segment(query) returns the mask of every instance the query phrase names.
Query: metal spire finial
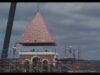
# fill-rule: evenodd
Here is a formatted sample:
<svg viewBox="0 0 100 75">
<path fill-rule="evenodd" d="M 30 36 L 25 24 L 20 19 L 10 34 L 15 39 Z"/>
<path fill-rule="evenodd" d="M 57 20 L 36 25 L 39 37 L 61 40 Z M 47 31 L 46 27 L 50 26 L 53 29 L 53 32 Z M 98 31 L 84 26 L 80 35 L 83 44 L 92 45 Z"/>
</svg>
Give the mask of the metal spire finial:
<svg viewBox="0 0 100 75">
<path fill-rule="evenodd" d="M 39 11 L 39 1 L 37 4 L 37 11 Z"/>
</svg>

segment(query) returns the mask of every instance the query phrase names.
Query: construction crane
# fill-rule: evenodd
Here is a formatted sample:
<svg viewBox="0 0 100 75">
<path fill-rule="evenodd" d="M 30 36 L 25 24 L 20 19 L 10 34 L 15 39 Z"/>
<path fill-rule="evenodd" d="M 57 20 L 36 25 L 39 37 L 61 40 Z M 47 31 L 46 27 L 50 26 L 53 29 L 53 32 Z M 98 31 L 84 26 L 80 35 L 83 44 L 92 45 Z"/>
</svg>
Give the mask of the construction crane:
<svg viewBox="0 0 100 75">
<path fill-rule="evenodd" d="M 12 29 L 14 18 L 16 7 L 16 2 L 13 3 L 13 1 L 10 6 L 9 14 L 8 19 L 6 30 L 4 41 L 3 47 L 2 51 L 1 58 L 6 59 L 8 55 L 8 52 L 10 40 Z"/>
<path fill-rule="evenodd" d="M 7 61 L 8 53 L 8 52 L 10 40 L 12 29 L 14 18 L 14 16 L 16 8 L 16 2 L 12 2 L 10 6 L 9 14 L 8 19 L 6 30 L 6 33 L 5 34 L 3 47 L 1 57 L 1 64 L 0 62 L 2 69 L 1 73 L 2 72 L 6 72 L 7 71 L 8 59 Z"/>
</svg>

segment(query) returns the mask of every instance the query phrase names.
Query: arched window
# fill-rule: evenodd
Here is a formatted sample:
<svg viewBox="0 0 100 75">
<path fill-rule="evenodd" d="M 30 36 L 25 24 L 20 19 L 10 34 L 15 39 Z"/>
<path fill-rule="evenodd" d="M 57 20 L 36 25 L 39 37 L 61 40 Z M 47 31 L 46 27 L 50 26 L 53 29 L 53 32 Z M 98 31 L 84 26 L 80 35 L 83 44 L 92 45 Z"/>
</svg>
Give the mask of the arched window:
<svg viewBox="0 0 100 75">
<path fill-rule="evenodd" d="M 36 57 L 32 59 L 32 65 L 33 67 L 37 66 L 39 59 L 40 58 Z"/>
<path fill-rule="evenodd" d="M 38 72 L 40 68 L 39 65 L 40 67 L 40 58 L 38 57 L 34 57 L 32 60 L 32 68 L 33 72 Z"/>
<path fill-rule="evenodd" d="M 41 63 L 43 63 L 43 68 L 44 72 L 48 72 L 48 62 L 49 61 L 45 60 Z"/>
<path fill-rule="evenodd" d="M 28 60 L 25 60 L 24 65 L 25 71 L 28 72 L 29 72 L 29 66 L 30 64 Z"/>
</svg>

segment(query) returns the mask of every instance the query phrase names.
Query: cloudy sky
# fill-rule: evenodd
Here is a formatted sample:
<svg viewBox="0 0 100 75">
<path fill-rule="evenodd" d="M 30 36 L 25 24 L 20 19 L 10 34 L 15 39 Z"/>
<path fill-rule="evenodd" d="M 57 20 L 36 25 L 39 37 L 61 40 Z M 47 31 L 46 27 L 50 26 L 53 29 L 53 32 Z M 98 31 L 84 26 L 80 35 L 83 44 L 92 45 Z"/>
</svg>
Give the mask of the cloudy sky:
<svg viewBox="0 0 100 75">
<path fill-rule="evenodd" d="M 17 55 L 18 57 L 18 52 L 23 50 L 26 51 L 27 51 L 34 48 L 40 51 L 43 50 L 47 49 L 51 51 L 55 51 L 55 50 L 59 53 L 60 57 L 63 57 L 64 55 L 64 49 L 65 44 L 69 46 L 71 45 L 74 48 L 80 47 L 80 57 L 81 59 L 92 60 L 100 60 L 100 3 L 40 3 L 40 11 L 46 22 L 49 30 L 55 39 L 56 41 L 57 46 L 45 47 L 25 47 L 21 45 L 17 45 Z M 15 42 L 18 41 L 23 32 L 27 25 L 31 20 L 35 13 L 37 9 L 37 3 L 18 3 L 17 5 L 14 22 L 13 27 L 12 34 L 10 42 L 9 53 L 9 57 L 13 56 L 12 55 L 12 47 Z M 1 55 L 5 33 L 7 22 L 10 5 L 10 3 L 0 3 L 0 40 L 0 53 Z"/>
</svg>

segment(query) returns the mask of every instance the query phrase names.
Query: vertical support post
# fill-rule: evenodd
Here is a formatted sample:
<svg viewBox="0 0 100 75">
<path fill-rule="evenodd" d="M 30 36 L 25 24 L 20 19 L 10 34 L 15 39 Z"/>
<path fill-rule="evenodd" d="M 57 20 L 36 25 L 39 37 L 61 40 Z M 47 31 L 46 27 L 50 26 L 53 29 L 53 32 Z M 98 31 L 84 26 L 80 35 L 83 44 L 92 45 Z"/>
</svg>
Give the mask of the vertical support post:
<svg viewBox="0 0 100 75">
<path fill-rule="evenodd" d="M 80 47 L 78 47 L 78 59 L 77 64 L 78 62 L 78 70 L 80 70 Z"/>
<path fill-rule="evenodd" d="M 73 66 L 73 70 L 74 72 L 78 72 L 80 68 L 79 60 L 80 58 L 80 50 L 78 46 L 77 51 L 77 59 L 74 61 Z"/>
<path fill-rule="evenodd" d="M 67 58 L 67 46 L 65 44 L 65 58 Z"/>
<path fill-rule="evenodd" d="M 76 56 L 75 51 L 77 50 L 73 49 L 73 53 L 74 63 L 76 62 Z"/>
<path fill-rule="evenodd" d="M 80 48 L 78 46 L 78 61 L 80 58 Z"/>
</svg>

